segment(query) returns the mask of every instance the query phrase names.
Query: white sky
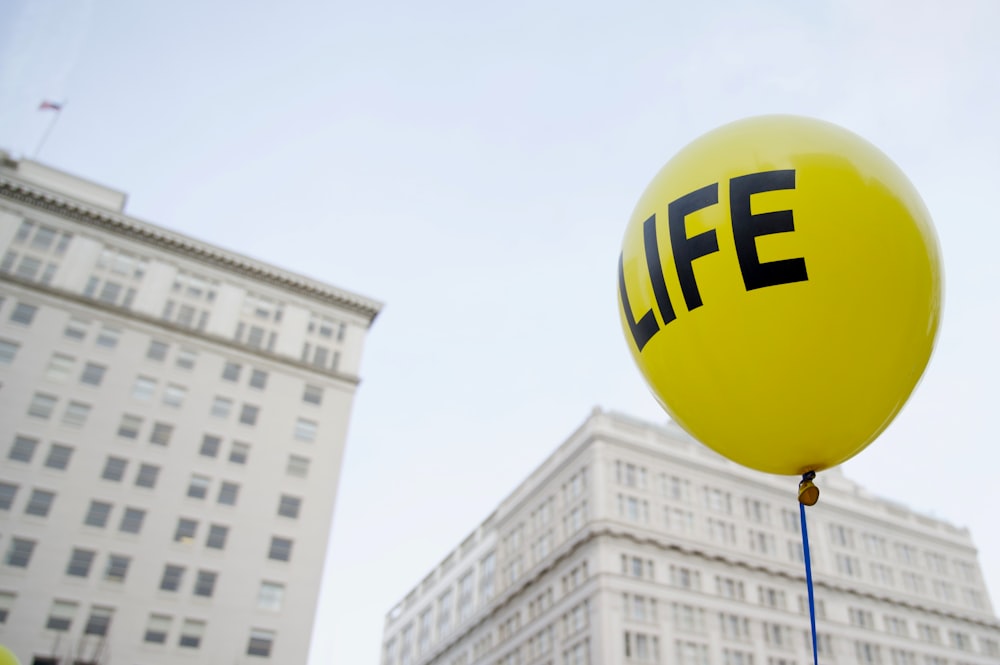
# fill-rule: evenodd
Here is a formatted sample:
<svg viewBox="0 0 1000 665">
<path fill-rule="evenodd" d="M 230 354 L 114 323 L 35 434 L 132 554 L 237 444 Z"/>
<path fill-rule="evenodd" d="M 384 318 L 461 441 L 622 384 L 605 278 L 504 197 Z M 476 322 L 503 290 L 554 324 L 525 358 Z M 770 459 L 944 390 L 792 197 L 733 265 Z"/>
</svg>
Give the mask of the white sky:
<svg viewBox="0 0 1000 665">
<path fill-rule="evenodd" d="M 6 0 L 0 4 L 0 147 L 32 158 L 53 115 L 35 110 L 42 100 L 69 101 L 38 159 L 129 193 L 129 213 L 386 302 L 371 332 L 351 426 L 310 665 L 378 663 L 383 615 L 457 544 L 598 405 L 657 421 L 665 420 L 633 365 L 617 321 L 616 262 L 627 217 L 651 177 L 684 143 L 725 122 L 760 113 L 794 113 L 827 119 L 863 135 L 892 157 L 912 179 L 935 219 L 943 250 L 946 282 L 944 321 L 928 372 L 901 415 L 878 441 L 845 466 L 848 475 L 877 493 L 971 529 L 994 600 L 1000 602 L 1000 544 L 993 480 L 1000 456 L 992 417 L 996 395 L 1000 221 L 991 200 L 1000 182 L 999 2 L 934 2 L 619 2 L 511 0 L 495 4 L 455 0 L 339 2 L 263 1 Z"/>
</svg>

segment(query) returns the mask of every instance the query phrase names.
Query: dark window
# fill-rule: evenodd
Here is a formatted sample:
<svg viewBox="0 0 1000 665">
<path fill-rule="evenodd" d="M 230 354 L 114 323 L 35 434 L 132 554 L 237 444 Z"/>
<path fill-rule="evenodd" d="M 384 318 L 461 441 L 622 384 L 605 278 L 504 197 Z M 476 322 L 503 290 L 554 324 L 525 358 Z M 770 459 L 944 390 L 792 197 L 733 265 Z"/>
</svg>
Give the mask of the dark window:
<svg viewBox="0 0 1000 665">
<path fill-rule="evenodd" d="M 36 543 L 35 541 L 15 537 L 11 539 L 5 558 L 5 562 L 7 566 L 28 568 Z"/>
<path fill-rule="evenodd" d="M 121 520 L 119 528 L 121 532 L 137 534 L 140 533 L 145 515 L 145 511 L 138 509 L 129 507 L 126 508 Z"/>
<path fill-rule="evenodd" d="M 239 489 L 239 485 L 231 482 L 223 482 L 220 487 L 218 498 L 218 503 L 225 505 L 235 505 L 237 501 Z"/>
<path fill-rule="evenodd" d="M 149 488 L 154 488 L 156 484 L 160 468 L 154 465 L 146 464 L 142 464 L 136 477 L 135 483 L 137 486 Z"/>
<path fill-rule="evenodd" d="M 221 438 L 216 436 L 206 434 L 203 437 L 200 450 L 200 455 L 215 458 L 218 454 L 221 442 Z"/>
<path fill-rule="evenodd" d="M 237 364 L 238 363 L 227 362 L 224 367 L 222 378 L 229 381 L 238 381 L 241 370 L 241 365 Z"/>
<path fill-rule="evenodd" d="M 160 422 L 156 422 L 151 433 L 150 438 L 151 443 L 164 446 L 168 445 L 174 429 L 173 425 Z"/>
<path fill-rule="evenodd" d="M 24 325 L 30 325 L 37 311 L 37 307 L 23 303 L 18 303 L 10 316 L 10 321 Z"/>
<path fill-rule="evenodd" d="M 112 619 L 113 611 L 111 608 L 93 607 L 84 630 L 84 635 L 89 635 L 106 636 Z"/>
<path fill-rule="evenodd" d="M 167 354 L 168 349 L 168 345 L 159 341 L 154 340 L 151 341 L 147 351 L 147 358 L 158 361 L 164 360 Z"/>
<path fill-rule="evenodd" d="M 233 442 L 230 452 L 229 461 L 235 464 L 246 464 L 248 457 L 250 447 L 249 444 L 240 442 Z"/>
<path fill-rule="evenodd" d="M 249 384 L 252 387 L 259 389 L 265 389 L 267 384 L 268 374 L 266 371 L 255 369 L 252 372 Z"/>
<path fill-rule="evenodd" d="M 138 437 L 140 429 L 142 425 L 142 418 L 128 414 L 123 415 L 123 416 L 117 432 L 118 436 L 131 439 L 135 439 Z"/>
<path fill-rule="evenodd" d="M 302 398 L 304 402 L 317 405 L 321 405 L 323 394 L 323 389 L 320 387 L 306 384 Z"/>
<path fill-rule="evenodd" d="M 159 588 L 167 591 L 177 591 L 180 587 L 182 582 L 184 571 L 184 567 L 167 564 L 164 569 Z"/>
<path fill-rule="evenodd" d="M 10 510 L 15 499 L 18 490 L 18 486 L 12 484 L 0 482 L 0 510 Z"/>
<path fill-rule="evenodd" d="M 211 524 L 206 542 L 206 547 L 217 549 L 224 549 L 228 535 L 228 527 L 221 525 Z"/>
<path fill-rule="evenodd" d="M 85 366 L 82 374 L 79 380 L 83 383 L 91 385 L 98 386 L 102 383 L 106 368 L 107 367 L 97 364 L 88 362 Z"/>
<path fill-rule="evenodd" d="M 71 557 L 66 570 L 66 575 L 81 577 L 85 578 L 89 576 L 90 571 L 95 555 L 94 551 L 75 548 L 72 552 Z"/>
<path fill-rule="evenodd" d="M 251 632 L 247 650 L 247 655 L 266 657 L 270 657 L 274 639 L 274 632 L 254 629 Z"/>
<path fill-rule="evenodd" d="M 194 540 L 197 531 L 198 521 L 185 518 L 179 518 L 174 537 L 174 542 L 189 543 Z"/>
<path fill-rule="evenodd" d="M 186 496 L 199 499 L 205 499 L 210 482 L 208 477 L 197 475 L 193 475 L 190 481 Z"/>
<path fill-rule="evenodd" d="M 15 461 L 30 463 L 32 459 L 38 444 L 38 440 L 20 435 L 17 435 L 9 451 L 8 458 Z"/>
<path fill-rule="evenodd" d="M 84 521 L 86 525 L 104 528 L 106 526 L 112 507 L 110 503 L 92 500 Z"/>
<path fill-rule="evenodd" d="M 53 444 L 50 447 L 48 455 L 44 464 L 46 467 L 59 470 L 65 470 L 69 465 L 73 451 L 72 447 L 61 444 Z"/>
<path fill-rule="evenodd" d="M 55 497 L 55 493 L 49 491 L 37 489 L 33 489 L 27 505 L 25 509 L 25 514 L 43 517 L 47 517 L 51 509 Z"/>
<path fill-rule="evenodd" d="M 292 540 L 286 538 L 276 537 L 272 537 L 268 557 L 273 560 L 285 561 L 289 561 L 292 548 Z"/>
<path fill-rule="evenodd" d="M 108 456 L 101 478 L 114 481 L 121 481 L 124 475 L 125 469 L 127 465 L 127 460 L 120 458 Z"/>
<path fill-rule="evenodd" d="M 255 425 L 259 414 L 259 407 L 248 404 L 244 404 L 241 411 L 240 418 L 241 423 L 249 425 Z"/>
<path fill-rule="evenodd" d="M 215 572 L 199 570 L 197 576 L 195 584 L 194 595 L 206 597 L 212 597 L 218 574 Z"/>
<path fill-rule="evenodd" d="M 301 498 L 287 495 L 282 495 L 280 499 L 278 510 L 278 514 L 285 517 L 294 518 L 292 519 L 298 518 L 301 505 Z"/>
<path fill-rule="evenodd" d="M 126 577 L 130 563 L 130 558 L 122 555 L 110 554 L 108 560 L 104 576 L 106 580 L 116 582 L 123 582 Z"/>
</svg>

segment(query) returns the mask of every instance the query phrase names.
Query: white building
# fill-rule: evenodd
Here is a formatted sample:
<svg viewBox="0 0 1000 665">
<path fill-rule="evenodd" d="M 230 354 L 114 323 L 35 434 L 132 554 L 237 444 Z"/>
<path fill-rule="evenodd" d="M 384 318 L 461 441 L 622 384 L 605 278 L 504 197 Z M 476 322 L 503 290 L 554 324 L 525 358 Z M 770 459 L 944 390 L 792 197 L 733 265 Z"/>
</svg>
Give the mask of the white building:
<svg viewBox="0 0 1000 665">
<path fill-rule="evenodd" d="M 11 647 L 24 664 L 91 663 L 132 665 L 306 662 L 348 424 L 366 334 L 381 304 L 124 215 L 125 195 L 46 167 L 0 155 L 0 602 L 0 642 Z"/>
<path fill-rule="evenodd" d="M 771 476 L 742 468 L 695 442 L 675 426 L 660 427 L 619 415 L 597 411 L 388 614 L 384 628 L 383 665 L 596 665 L 626 663 L 697 665 L 805 665 L 813 663 L 796 478 Z M 994 616 L 969 532 L 874 496 L 833 470 L 819 475 L 820 502 L 808 510 L 821 663 L 880 665 L 984 665 L 1000 663 L 1000 623 Z"/>
</svg>

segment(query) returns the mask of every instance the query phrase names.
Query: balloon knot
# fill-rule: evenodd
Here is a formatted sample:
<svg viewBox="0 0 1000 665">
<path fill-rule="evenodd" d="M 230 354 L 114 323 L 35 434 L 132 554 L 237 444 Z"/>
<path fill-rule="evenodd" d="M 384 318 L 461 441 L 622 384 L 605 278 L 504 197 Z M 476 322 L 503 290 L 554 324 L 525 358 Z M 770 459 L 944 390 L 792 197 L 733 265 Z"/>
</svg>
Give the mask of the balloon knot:
<svg viewBox="0 0 1000 665">
<path fill-rule="evenodd" d="M 816 476 L 815 471 L 808 471 L 802 475 L 802 480 L 799 485 L 798 498 L 799 502 L 806 506 L 813 506 L 818 500 L 820 492 L 818 487 L 812 482 Z"/>
</svg>

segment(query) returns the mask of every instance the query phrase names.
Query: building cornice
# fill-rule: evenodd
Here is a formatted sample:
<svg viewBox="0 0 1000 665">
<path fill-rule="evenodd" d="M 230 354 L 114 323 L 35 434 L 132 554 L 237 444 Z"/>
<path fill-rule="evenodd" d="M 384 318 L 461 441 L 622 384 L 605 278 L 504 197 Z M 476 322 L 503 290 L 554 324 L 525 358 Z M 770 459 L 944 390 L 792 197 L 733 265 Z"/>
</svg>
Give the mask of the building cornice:
<svg viewBox="0 0 1000 665">
<path fill-rule="evenodd" d="M 504 612 L 538 585 L 543 578 L 585 546 L 602 540 L 627 541 L 633 545 L 652 547 L 664 552 L 670 552 L 719 563 L 800 584 L 805 588 L 806 582 L 805 576 L 747 560 L 739 559 L 651 536 L 646 536 L 603 524 L 595 524 L 584 529 L 549 558 L 532 569 L 512 586 L 507 588 L 489 605 L 479 610 L 444 643 L 417 659 L 417 665 L 435 662 L 472 635 L 482 626 L 496 620 Z M 898 610 L 915 610 L 941 618 L 991 630 L 1000 630 L 1000 623 L 954 612 L 941 608 L 900 599 L 823 579 L 814 579 L 815 587 L 885 605 Z M 495 644 L 489 655 L 494 656 L 501 645 Z M 387 627 L 395 622 L 387 622 Z"/>
<path fill-rule="evenodd" d="M 117 305 L 113 305 L 50 286 L 22 279 L 13 275 L 0 273 L 0 284 L 8 283 L 36 293 L 39 295 L 69 302 L 83 309 L 95 310 L 119 319 L 125 319 L 187 337 L 198 339 L 206 344 L 227 348 L 235 352 L 252 355 L 271 362 L 283 364 L 303 372 L 335 381 L 351 389 L 355 388 L 361 383 L 358 376 L 312 365 L 292 357 L 279 354 L 263 349 L 254 348 L 223 337 L 146 315 Z"/>
<path fill-rule="evenodd" d="M 279 288 L 330 305 L 347 309 L 365 318 L 371 324 L 382 308 L 382 303 L 252 259 L 123 215 L 85 204 L 0 174 L 0 197 L 37 210 L 41 210 L 105 232 L 148 245 L 161 250 Z"/>
</svg>

